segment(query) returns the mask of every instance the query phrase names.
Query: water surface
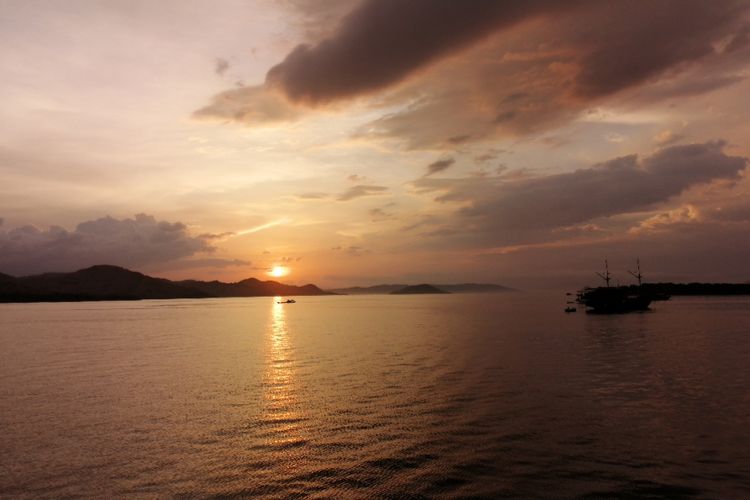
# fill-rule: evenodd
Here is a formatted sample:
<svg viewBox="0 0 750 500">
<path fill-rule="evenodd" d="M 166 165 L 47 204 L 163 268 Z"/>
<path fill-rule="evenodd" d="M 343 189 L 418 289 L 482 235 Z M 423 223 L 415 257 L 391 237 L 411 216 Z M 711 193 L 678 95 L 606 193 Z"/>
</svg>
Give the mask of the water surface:
<svg viewBox="0 0 750 500">
<path fill-rule="evenodd" d="M 653 312 L 616 316 L 564 314 L 564 296 L 515 293 L 486 295 L 304 297 L 284 306 L 269 298 L 0 305 L 0 496 L 283 496 L 413 497 L 500 496 L 566 497 L 583 496 L 749 497 L 750 483 L 750 298 L 679 298 L 656 304 Z"/>
</svg>

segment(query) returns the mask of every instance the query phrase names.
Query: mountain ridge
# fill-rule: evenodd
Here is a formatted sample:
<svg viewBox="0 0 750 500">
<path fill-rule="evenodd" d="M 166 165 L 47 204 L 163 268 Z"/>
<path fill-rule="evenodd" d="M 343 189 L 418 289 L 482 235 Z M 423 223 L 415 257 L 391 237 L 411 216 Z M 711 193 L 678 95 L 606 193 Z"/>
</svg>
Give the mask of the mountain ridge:
<svg viewBox="0 0 750 500">
<path fill-rule="evenodd" d="M 282 284 L 274 281 L 261 281 L 255 278 L 250 278 L 234 283 L 226 283 L 214 280 L 209 282 L 194 280 L 173 281 L 163 278 L 155 278 L 136 271 L 112 265 L 97 265 L 68 273 L 48 273 L 19 277 L 0 274 L 0 302 L 47 302 L 160 299 L 238 297 L 290 295 L 332 295 L 313 284 L 298 286 Z"/>
<path fill-rule="evenodd" d="M 496 293 L 515 292 L 515 289 L 496 284 L 482 283 L 460 283 L 456 284 L 429 284 L 438 289 L 451 293 Z M 397 290 L 414 285 L 400 284 L 380 284 L 367 287 L 356 286 L 352 287 L 330 289 L 330 291 L 340 294 L 389 294 Z"/>
<path fill-rule="evenodd" d="M 412 285 L 401 288 L 390 292 L 390 294 L 399 295 L 424 294 L 447 294 L 451 293 L 439 288 L 432 285 L 426 284 L 420 284 L 416 285 Z"/>
</svg>

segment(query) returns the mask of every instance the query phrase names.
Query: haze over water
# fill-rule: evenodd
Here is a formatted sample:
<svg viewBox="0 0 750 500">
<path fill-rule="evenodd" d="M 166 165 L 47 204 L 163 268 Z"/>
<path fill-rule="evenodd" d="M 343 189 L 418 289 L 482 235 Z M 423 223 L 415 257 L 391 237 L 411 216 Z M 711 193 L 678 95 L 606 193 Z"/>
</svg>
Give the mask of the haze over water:
<svg viewBox="0 0 750 500">
<path fill-rule="evenodd" d="M 0 305 L 0 455 L 0 496 L 108 497 L 117 495 L 374 496 L 483 496 L 568 497 L 586 495 L 693 497 L 750 497 L 750 373 L 749 298 L 679 298 L 657 303 L 653 312 L 615 316 L 564 314 L 562 296 L 519 293 L 487 295 L 306 297 L 286 306 L 268 298 Z"/>
</svg>

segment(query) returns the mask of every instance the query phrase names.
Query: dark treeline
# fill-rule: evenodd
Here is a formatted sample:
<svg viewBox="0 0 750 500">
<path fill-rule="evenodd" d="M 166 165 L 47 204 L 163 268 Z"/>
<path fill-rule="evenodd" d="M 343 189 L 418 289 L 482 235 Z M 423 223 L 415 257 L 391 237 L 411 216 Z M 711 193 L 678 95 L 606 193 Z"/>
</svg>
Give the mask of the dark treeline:
<svg viewBox="0 0 750 500">
<path fill-rule="evenodd" d="M 645 283 L 641 286 L 641 290 L 659 294 L 665 294 L 674 296 L 685 295 L 750 295 L 750 283 L 674 283 L 668 282 L 666 283 Z M 621 286 L 620 288 L 635 291 L 639 289 L 638 285 Z"/>
</svg>

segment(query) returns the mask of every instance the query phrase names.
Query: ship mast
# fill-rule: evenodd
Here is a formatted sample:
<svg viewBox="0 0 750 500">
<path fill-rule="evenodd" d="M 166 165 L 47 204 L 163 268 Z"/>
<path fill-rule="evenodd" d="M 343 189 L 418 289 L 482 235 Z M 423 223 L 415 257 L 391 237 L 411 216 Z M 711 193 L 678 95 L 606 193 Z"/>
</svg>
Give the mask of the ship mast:
<svg viewBox="0 0 750 500">
<path fill-rule="evenodd" d="M 605 281 L 607 287 L 611 286 L 610 285 L 611 276 L 608 270 L 608 263 L 606 258 L 605 261 L 605 273 L 603 274 L 596 272 L 597 275 Z"/>
<path fill-rule="evenodd" d="M 642 277 L 643 277 L 640 270 L 640 263 L 638 258 L 636 262 L 637 264 L 636 271 L 637 272 L 627 271 L 638 280 L 638 285 L 641 286 L 642 284 Z"/>
</svg>

